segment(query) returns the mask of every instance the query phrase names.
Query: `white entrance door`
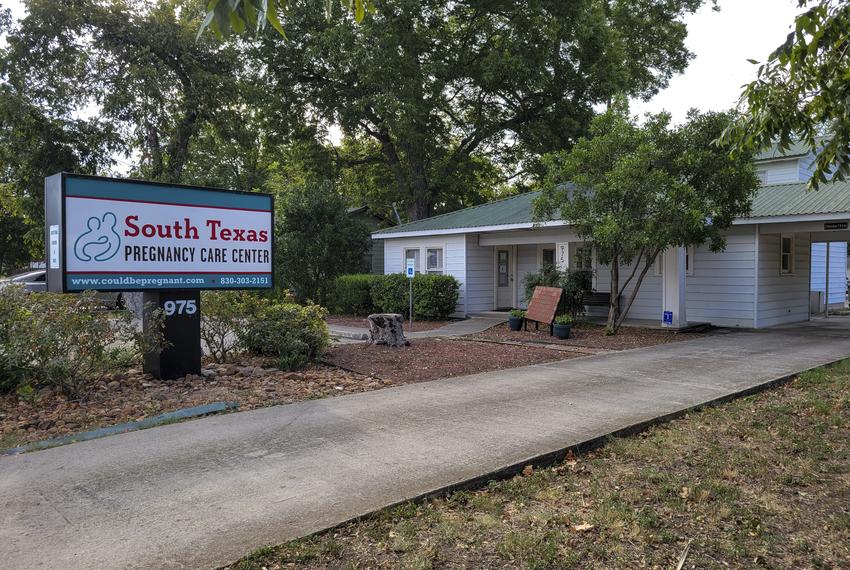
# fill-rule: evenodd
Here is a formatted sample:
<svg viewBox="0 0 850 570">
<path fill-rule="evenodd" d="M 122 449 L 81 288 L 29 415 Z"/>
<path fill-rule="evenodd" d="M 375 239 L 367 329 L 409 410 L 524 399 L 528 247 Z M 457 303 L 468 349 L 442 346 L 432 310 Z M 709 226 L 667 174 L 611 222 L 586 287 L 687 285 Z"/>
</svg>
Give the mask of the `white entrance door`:
<svg viewBox="0 0 850 570">
<path fill-rule="evenodd" d="M 513 296 L 514 287 L 513 262 L 511 248 L 496 248 L 496 309 L 505 309 L 514 307 Z"/>
</svg>

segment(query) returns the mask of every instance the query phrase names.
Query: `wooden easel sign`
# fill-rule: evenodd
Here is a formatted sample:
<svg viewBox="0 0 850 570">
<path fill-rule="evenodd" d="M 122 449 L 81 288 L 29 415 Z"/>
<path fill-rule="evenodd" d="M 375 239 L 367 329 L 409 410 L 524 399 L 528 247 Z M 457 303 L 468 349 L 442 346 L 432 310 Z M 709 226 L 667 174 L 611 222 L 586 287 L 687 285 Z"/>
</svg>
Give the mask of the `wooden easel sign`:
<svg viewBox="0 0 850 570">
<path fill-rule="evenodd" d="M 549 324 L 551 336 L 554 319 L 563 294 L 563 289 L 556 287 L 551 287 L 537 286 L 534 290 L 533 295 L 526 312 L 525 321 L 525 330 L 527 330 L 527 322 L 530 320 L 535 321 L 535 328 L 539 331 L 539 323 Z"/>
</svg>

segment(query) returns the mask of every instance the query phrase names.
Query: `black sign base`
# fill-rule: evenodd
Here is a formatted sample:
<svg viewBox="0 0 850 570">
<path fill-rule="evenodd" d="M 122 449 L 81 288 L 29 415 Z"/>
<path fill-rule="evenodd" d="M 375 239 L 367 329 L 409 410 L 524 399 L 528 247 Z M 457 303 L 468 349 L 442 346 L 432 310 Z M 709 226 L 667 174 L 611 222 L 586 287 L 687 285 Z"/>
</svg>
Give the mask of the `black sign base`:
<svg viewBox="0 0 850 570">
<path fill-rule="evenodd" d="M 144 355 L 144 372 L 152 374 L 156 379 L 175 379 L 190 374 L 200 374 L 202 353 L 200 333 L 200 291 L 164 290 L 143 293 L 144 312 L 143 325 L 146 335 L 157 323 L 150 315 L 150 309 L 158 308 L 165 314 L 164 323 L 164 338 L 167 347 L 160 352 L 148 353 Z"/>
</svg>

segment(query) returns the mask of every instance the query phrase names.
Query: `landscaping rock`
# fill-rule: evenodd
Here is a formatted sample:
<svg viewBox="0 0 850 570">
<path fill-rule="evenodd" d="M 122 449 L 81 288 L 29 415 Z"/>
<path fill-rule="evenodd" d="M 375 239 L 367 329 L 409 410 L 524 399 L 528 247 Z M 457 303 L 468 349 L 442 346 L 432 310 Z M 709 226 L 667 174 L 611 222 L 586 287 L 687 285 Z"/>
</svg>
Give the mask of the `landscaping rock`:
<svg viewBox="0 0 850 570">
<path fill-rule="evenodd" d="M 210 369 L 202 369 L 201 372 L 201 376 L 207 379 L 211 379 L 216 377 L 218 373 L 217 374 L 216 370 Z"/>
<path fill-rule="evenodd" d="M 266 370 L 261 367 L 254 367 L 252 372 L 251 375 L 255 377 L 263 377 L 267 375 L 268 373 Z"/>
</svg>

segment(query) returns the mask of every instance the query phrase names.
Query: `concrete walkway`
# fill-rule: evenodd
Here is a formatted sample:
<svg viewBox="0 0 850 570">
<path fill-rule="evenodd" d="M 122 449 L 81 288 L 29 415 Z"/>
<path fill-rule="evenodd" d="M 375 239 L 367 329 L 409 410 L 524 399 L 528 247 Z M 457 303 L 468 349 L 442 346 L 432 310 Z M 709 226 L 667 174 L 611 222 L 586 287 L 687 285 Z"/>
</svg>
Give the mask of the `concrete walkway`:
<svg viewBox="0 0 850 570">
<path fill-rule="evenodd" d="M 209 568 L 233 561 L 260 546 L 304 535 L 376 509 L 531 460 L 620 429 L 750 389 L 793 373 L 850 356 L 850 337 L 803 327 L 765 332 L 729 333 L 656 347 L 602 355 L 209 418 L 0 459 L 0 565 L 7 568 Z"/>
<path fill-rule="evenodd" d="M 405 336 L 409 339 L 443 337 L 455 337 L 478 333 L 506 321 L 507 316 L 488 316 L 484 317 L 471 317 L 466 319 L 455 321 L 437 329 L 414 332 L 405 332 Z M 338 325 L 328 325 L 332 336 L 356 340 L 368 340 L 369 332 L 367 328 L 354 327 Z"/>
</svg>

